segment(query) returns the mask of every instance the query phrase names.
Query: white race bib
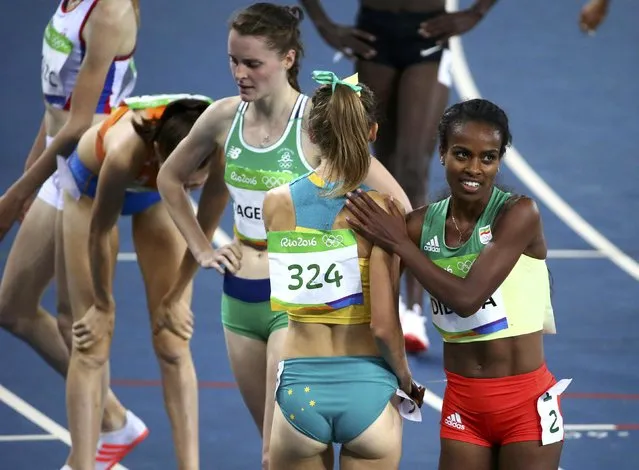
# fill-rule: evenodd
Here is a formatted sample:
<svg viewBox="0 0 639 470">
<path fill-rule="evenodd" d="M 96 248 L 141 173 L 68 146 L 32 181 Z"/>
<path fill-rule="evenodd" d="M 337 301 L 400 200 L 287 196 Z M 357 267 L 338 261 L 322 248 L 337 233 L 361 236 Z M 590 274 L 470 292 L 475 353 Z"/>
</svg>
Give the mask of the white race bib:
<svg viewBox="0 0 639 470">
<path fill-rule="evenodd" d="M 72 52 L 73 48 L 72 42 L 62 34 L 55 30 L 51 22 L 46 26 L 43 42 L 41 81 L 43 93 L 47 95 L 60 96 L 66 96 L 63 82 L 61 76 L 61 72 Z"/>
<path fill-rule="evenodd" d="M 268 191 L 291 181 L 296 176 L 289 172 L 280 172 L 257 170 L 231 164 L 227 161 L 224 178 L 234 203 L 234 220 L 236 231 L 245 238 L 256 240 L 266 240 L 266 232 L 262 217 L 262 209 L 265 196 Z"/>
<path fill-rule="evenodd" d="M 266 232 L 262 216 L 262 211 L 265 194 L 264 192 L 228 186 L 233 200 L 234 221 L 236 229 L 241 235 L 247 238 L 257 240 L 262 240 L 266 239 Z"/>
<path fill-rule="evenodd" d="M 572 379 L 562 379 L 541 395 L 537 401 L 537 410 L 540 418 L 540 422 L 542 430 L 542 445 L 547 445 L 562 441 L 564 438 L 564 426 L 563 417 L 560 411 L 558 398 L 566 389 L 572 381 Z"/>
<path fill-rule="evenodd" d="M 276 380 L 274 392 L 274 398 L 276 401 L 277 393 L 281 380 L 281 376 L 283 372 L 284 366 L 284 361 L 279 361 L 276 376 Z"/>
<path fill-rule="evenodd" d="M 444 335 L 448 333 L 453 335 L 473 331 L 477 334 L 488 334 L 508 327 L 508 323 L 502 294 L 500 289 L 497 289 L 490 298 L 486 300 L 481 308 L 474 314 L 468 317 L 462 317 L 447 307 L 441 302 L 431 296 L 431 306 L 433 323 Z"/>
<path fill-rule="evenodd" d="M 417 405 L 412 398 L 411 398 L 402 390 L 398 388 L 396 391 L 396 395 L 402 399 L 399 405 L 399 412 L 402 417 L 410 421 L 418 422 L 422 421 L 421 409 Z"/>
<path fill-rule="evenodd" d="M 286 232 L 269 232 L 268 238 L 269 272 L 271 280 L 271 305 L 273 310 L 288 310 L 300 308 L 322 311 L 333 310 L 346 307 L 350 305 L 363 304 L 363 291 L 357 251 L 357 243 L 354 233 L 349 230 L 334 230 L 324 231 L 314 230 L 307 232 L 290 231 Z"/>
</svg>

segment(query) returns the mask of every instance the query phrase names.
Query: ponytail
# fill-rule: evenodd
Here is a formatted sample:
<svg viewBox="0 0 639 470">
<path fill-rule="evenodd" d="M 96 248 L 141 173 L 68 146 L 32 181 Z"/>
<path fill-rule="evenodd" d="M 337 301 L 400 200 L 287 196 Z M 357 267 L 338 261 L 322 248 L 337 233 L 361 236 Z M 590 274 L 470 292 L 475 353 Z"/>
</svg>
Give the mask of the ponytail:
<svg viewBox="0 0 639 470">
<path fill-rule="evenodd" d="M 314 78 L 324 84 L 317 89 L 312 99 L 313 107 L 310 114 L 309 129 L 314 143 L 321 149 L 323 159 L 327 160 L 330 180 L 335 182 L 326 195 L 333 197 L 342 196 L 358 187 L 366 177 L 370 164 L 369 138 L 371 127 L 375 124 L 374 111 L 375 106 L 374 97 L 369 88 L 361 84 L 354 84 L 339 80 L 330 72 L 314 73 Z M 331 80 L 329 84 L 326 77 Z"/>
</svg>

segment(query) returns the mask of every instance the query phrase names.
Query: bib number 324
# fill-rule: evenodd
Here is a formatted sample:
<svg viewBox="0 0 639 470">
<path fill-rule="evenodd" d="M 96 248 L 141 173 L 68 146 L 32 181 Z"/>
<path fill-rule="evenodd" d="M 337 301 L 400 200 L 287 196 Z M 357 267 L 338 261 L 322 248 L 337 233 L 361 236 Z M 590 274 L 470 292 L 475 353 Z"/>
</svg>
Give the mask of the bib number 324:
<svg viewBox="0 0 639 470">
<path fill-rule="evenodd" d="M 288 266 L 288 270 L 290 274 L 291 282 L 288 286 L 289 290 L 295 291 L 304 287 L 310 290 L 324 288 L 324 283 L 329 284 L 333 283 L 338 289 L 341 285 L 341 281 L 343 277 L 336 268 L 336 264 L 332 263 L 325 269 L 318 264 L 312 263 L 305 267 L 299 264 L 293 264 Z"/>
</svg>

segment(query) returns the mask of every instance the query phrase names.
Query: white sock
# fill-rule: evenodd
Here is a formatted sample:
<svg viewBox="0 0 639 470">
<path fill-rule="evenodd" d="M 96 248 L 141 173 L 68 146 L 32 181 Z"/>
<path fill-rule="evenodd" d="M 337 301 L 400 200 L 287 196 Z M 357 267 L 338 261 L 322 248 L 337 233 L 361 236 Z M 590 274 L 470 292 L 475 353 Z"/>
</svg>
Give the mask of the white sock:
<svg viewBox="0 0 639 470">
<path fill-rule="evenodd" d="M 126 416 L 125 425 L 120 429 L 100 434 L 100 443 L 106 442 L 110 444 L 128 444 L 137 438 L 146 431 L 146 427 L 142 420 L 129 410 L 126 410 Z"/>
</svg>

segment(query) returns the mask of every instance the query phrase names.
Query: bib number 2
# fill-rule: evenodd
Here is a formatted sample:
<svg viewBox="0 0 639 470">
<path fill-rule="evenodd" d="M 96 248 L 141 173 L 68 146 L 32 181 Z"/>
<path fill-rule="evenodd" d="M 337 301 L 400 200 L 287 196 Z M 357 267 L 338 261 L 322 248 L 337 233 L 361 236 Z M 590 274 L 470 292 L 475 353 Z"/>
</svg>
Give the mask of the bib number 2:
<svg viewBox="0 0 639 470">
<path fill-rule="evenodd" d="M 338 289 L 341 285 L 341 281 L 343 277 L 336 268 L 336 264 L 332 262 L 322 274 L 322 268 L 319 264 L 313 263 L 305 267 L 298 264 L 294 264 L 287 266 L 289 271 L 292 283 L 288 285 L 288 289 L 294 291 L 305 287 L 310 290 L 324 288 L 324 283 L 329 284 L 333 283 Z M 321 276 L 324 282 L 317 282 Z"/>
<path fill-rule="evenodd" d="M 564 438 L 564 427 L 563 418 L 559 406 L 559 397 L 571 383 L 573 379 L 562 379 L 541 395 L 537 401 L 537 408 L 540 419 L 540 423 L 542 430 L 542 445 L 547 445 L 562 441 Z"/>
</svg>

